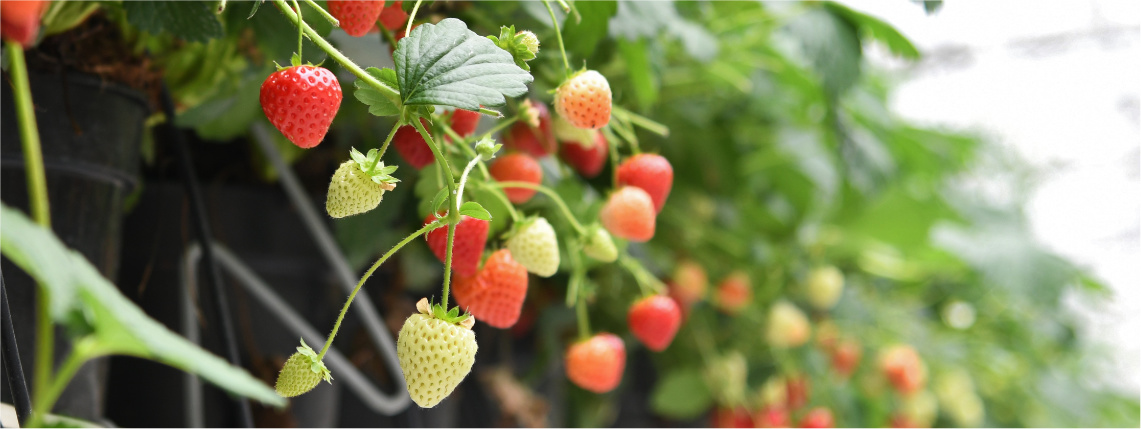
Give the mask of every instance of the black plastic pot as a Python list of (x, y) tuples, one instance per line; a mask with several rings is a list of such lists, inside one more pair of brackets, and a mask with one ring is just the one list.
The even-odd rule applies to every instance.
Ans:
[[(142, 93), (86, 74), (33, 74), (29, 76), (44, 159), (53, 230), (66, 245), (80, 252), (110, 280), (116, 281), (120, 258), (120, 246), (125, 198), (138, 186), (139, 153), (144, 122), (150, 109)], [(0, 135), (0, 198), (5, 204), (28, 211), (28, 200), (23, 153), (9, 84), (6, 78), (2, 85), (2, 131)], [(103, 414), (107, 367), (106, 358), (90, 363), (80, 370), (54, 407), (55, 413), (97, 421)], [(25, 372), (30, 377), (34, 363), (34, 282), (5, 258), (2, 270), (8, 290), (14, 325)], [(69, 341), (61, 329), (57, 332), (56, 357), (57, 362), (68, 352)], [(11, 401), (5, 388), (5, 401)]]

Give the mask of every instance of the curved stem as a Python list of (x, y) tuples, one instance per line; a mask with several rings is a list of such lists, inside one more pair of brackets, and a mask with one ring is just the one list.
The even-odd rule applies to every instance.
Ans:
[(525, 188), (535, 190), (543, 193), (553, 199), (562, 211), (568, 220), (579, 235), (585, 235), (586, 231), (584, 227), (580, 224), (561, 197), (552, 190), (542, 185), (519, 181), (503, 181), (499, 182), (489, 183), (489, 185), (501, 188)]
[(519, 118), (517, 114), (515, 116), (499, 121), (496, 125), (482, 135), (480, 139), (477, 139), (477, 141), (491, 136), (496, 133), (501, 131), (511, 125), (515, 123)]
[(646, 296), (663, 293), (666, 288), (664, 284), (649, 272), (635, 259), (628, 254), (624, 253), (619, 260), (620, 264), (634, 277), (642, 294)]
[(314, 9), (317, 10), (320, 15), (336, 27), (340, 27), (339, 20), (333, 16), (313, 0), (305, 0), (306, 3)]
[(579, 295), (576, 306), (576, 313), (579, 336), (580, 340), (584, 340), (589, 339), (591, 335), (588, 312), (584, 299)]
[[(302, 56), (302, 52), (304, 31), (304, 27), (298, 25), (298, 31), (297, 42), (298, 46), (297, 51), (298, 64), (292, 64), (295, 65), (300, 65)], [(292, 0), (293, 6), (299, 18), (302, 16), (301, 10), (297, 0)]]
[(399, 130), (401, 124), (397, 123), (398, 124), (394, 124), (388, 135), (379, 150), (379, 155), (378, 153), (377, 160), (382, 159), (386, 151), (394, 137), (395, 133)]
[(406, 237), (378, 259), (364, 274), (353, 291), (352, 291), (343, 307), (325, 344), (318, 355), (318, 361), (324, 356), (330, 347), (348, 310), (356, 295), (363, 286), (366, 280), (389, 258), (404, 246), (412, 240), (435, 228), (440, 226), (439, 219), (426, 225), (420, 229)]
[(457, 206), (454, 208), (458, 211), (462, 204), (464, 189), (470, 173), (474, 166), (479, 163), (481, 159), (477, 156), (470, 161), (466, 166), (461, 175), (460, 182), (457, 192), (456, 202)]
[[(448, 206), (454, 208), (459, 207), (456, 203), (457, 199), (454, 177), (445, 157), (431, 135), (427, 132), (419, 118), (414, 118), (412, 124), (418, 131), (422, 138), (429, 146), (432, 151), (437, 162), (446, 175), (449, 192), (448, 201)], [(449, 299), (449, 291), (451, 276), (452, 258), (455, 228), (460, 219), (458, 210), (449, 210), (447, 217), (448, 229), (448, 235), (445, 262), (445, 268), (443, 284), (443, 295), (441, 299), (441, 304), (446, 310)]]
[(667, 126), (635, 113), (619, 106), (613, 106), (612, 113), (613, 115), (621, 118), (625, 121), (659, 135), (665, 137), (669, 137), (669, 129)]
[[(418, 12), (422, 0), (417, 0), (411, 13), (408, 18), (405, 31), (404, 33), (406, 37), (409, 36), (413, 25), (413, 22)], [(445, 296), (445, 300), (447, 299)]]
[(564, 63), (565, 68), (564, 72), (569, 74), (571, 68), (569, 65), (569, 60), (566, 53), (565, 48), (558, 21), (548, 0), (543, 0), (543, 3), (550, 15), (555, 31), (560, 50)]
[(85, 339), (76, 342), (72, 350), (52, 380), (49, 387), (45, 390), (36, 392), (35, 411), (27, 427), (43, 427), (44, 419), (50, 412), (60, 395), (82, 365), (93, 356), (88, 352), (90, 343)]

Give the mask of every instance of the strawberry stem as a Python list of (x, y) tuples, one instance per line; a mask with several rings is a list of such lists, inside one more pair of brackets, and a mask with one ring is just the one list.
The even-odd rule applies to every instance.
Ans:
[(591, 335), (588, 312), (585, 300), (579, 295), (576, 306), (576, 313), (579, 336), (581, 340), (589, 339)]
[(400, 127), (399, 123), (394, 124), (382, 145), (379, 150), (379, 153), (377, 157), (378, 162), (381, 158), (382, 159), (394, 137), (394, 136)]
[(446, 183), (449, 189), (448, 202), (450, 209), (446, 218), (448, 226), (448, 235), (445, 260), (445, 268), (443, 284), (443, 293), (441, 305), (447, 307), (449, 299), (449, 289), (451, 277), (452, 259), (452, 249), (454, 241), (455, 226), (460, 220), (458, 209), (455, 180), (450, 167), (435, 140), (427, 131), (419, 119), (414, 117), (411, 122), (423, 139), (429, 146), (437, 162), (446, 175)]
[(667, 126), (632, 112), (624, 108), (616, 105), (612, 107), (612, 115), (632, 124), (638, 126), (662, 137), (669, 137), (669, 129)]
[[(408, 18), (404, 34), (406, 37), (409, 36), (413, 26), (413, 22), (416, 16), (422, 0), (417, 0), (411, 13)], [(446, 304), (446, 296), (444, 304)]]
[[(297, 35), (298, 43), (297, 56), (298, 60), (298, 64), (292, 64), (295, 66), (300, 65), (300, 60), (302, 57), (302, 51), (304, 31), (304, 27), (298, 25), (298, 37)], [(302, 20), (302, 15), (300, 7), (297, 0), (292, 0), (293, 6), (297, 13), (297, 16)]]
[(573, 227), (580, 236), (585, 236), (586, 230), (579, 222), (561, 197), (554, 191), (542, 185), (519, 181), (504, 181), (500, 182), (492, 182), (487, 185), (500, 188), (525, 188), (535, 190), (543, 193), (553, 199), (559, 207)]
[(569, 76), (571, 69), (569, 65), (569, 60), (566, 53), (565, 48), (558, 21), (552, 8), (548, 0), (543, 0), (543, 3), (550, 15), (560, 49), (565, 68), (564, 73)]
[(313, 0), (305, 0), (306, 3), (314, 9), (335, 27), (341, 27), (338, 19), (334, 17), (328, 12)]
[(426, 225), (420, 229), (406, 237), (378, 259), (365, 273), (349, 296), (340, 313), (336, 321), (332, 331), (318, 356), (318, 360), (321, 360), (331, 346), (333, 340), (338, 332), (344, 317), (348, 310), (356, 295), (363, 286), (366, 280), (389, 258), (404, 246), (416, 238), (439, 226), (441, 221), (437, 220)]
[(616, 142), (617, 143), (618, 140), (609, 127), (604, 127), (603, 131), (607, 140), (614, 143), (608, 144), (608, 149), (610, 153), (610, 161), (612, 169), (612, 189), (618, 189), (618, 177), (619, 155)]
[(645, 296), (655, 295), (663, 293), (666, 289), (664, 284), (654, 276), (636, 259), (624, 252), (619, 261), (622, 266), (635, 278), (641, 292)]
[(577, 240), (568, 243), (568, 254), (570, 259), (572, 270), (568, 285), (566, 301), (566, 305), (570, 307), (574, 306), (578, 300), (578, 296), (585, 273), (585, 268), (581, 262), (578, 250), (581, 246)]

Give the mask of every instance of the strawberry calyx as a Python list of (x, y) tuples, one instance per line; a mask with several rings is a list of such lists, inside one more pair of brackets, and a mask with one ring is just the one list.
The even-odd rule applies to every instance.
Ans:
[(396, 185), (400, 180), (390, 175), (397, 170), (398, 166), (385, 166), (383, 162), (379, 160), (380, 155), (378, 149), (370, 149), (366, 156), (354, 148), (352, 148), (350, 154), (351, 157), (361, 171), (367, 175), (377, 184), (387, 191), (394, 189)]
[(502, 26), (499, 37), (492, 35), (486, 36), (497, 46), (511, 54), (517, 66), (525, 70), (530, 71), (529, 66), (527, 62), (534, 59), (538, 53), (540, 44), (538, 38), (530, 31), (516, 31), (514, 26)]
[(308, 358), (310, 362), (310, 370), (315, 373), (325, 381), (331, 384), (332, 377), (331, 372), (326, 366), (315, 351), (305, 343), (304, 339), (300, 339), (301, 346), (296, 348), (298, 353)]
[(435, 304), (431, 303), (427, 298), (423, 298), (416, 303), (418, 312), (427, 316), (441, 320), (470, 330), (474, 326), (475, 318), (467, 313), (460, 313), (459, 305), (448, 310), (445, 303)]

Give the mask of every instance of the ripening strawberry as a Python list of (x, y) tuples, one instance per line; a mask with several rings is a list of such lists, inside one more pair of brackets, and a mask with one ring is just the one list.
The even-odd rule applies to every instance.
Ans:
[(506, 241), (506, 245), (514, 259), (524, 266), (530, 272), (543, 277), (550, 277), (557, 272), (560, 262), (560, 257), (556, 232), (545, 218), (540, 217), (520, 221), (515, 225), (513, 233)]
[(832, 367), (837, 373), (843, 377), (847, 377), (851, 375), (859, 363), (862, 353), (859, 341), (846, 339), (838, 341), (831, 352), (831, 361)]
[(306, 344), (302, 338), (301, 345), (294, 354), (290, 356), (282, 368), (275, 383), (275, 390), (281, 397), (295, 397), (308, 392), (317, 386), (321, 380), (331, 383), (331, 373), (317, 355), (315, 351)]
[[(404, 125), (399, 128), (395, 134), (391, 143), (400, 155), (411, 165), (418, 170), (422, 169), (435, 161), (434, 155), (431, 149), (413, 125)], [(421, 117), (421, 123), (430, 134), (429, 123)]]
[(366, 212), (377, 207), (382, 200), (385, 191), (392, 190), (398, 180), (389, 175), (397, 169), (395, 165), (386, 167), (383, 163), (376, 159), (379, 155), (376, 149), (370, 150), (368, 156), (363, 155), (354, 148), (351, 153), (353, 159), (342, 163), (335, 172), (330, 182), (327, 195), (326, 210), (331, 217), (341, 218)]
[(608, 142), (602, 132), (594, 132), (594, 143), (588, 147), (576, 141), (562, 141), (560, 147), (560, 155), (563, 160), (582, 175), (587, 178), (594, 178), (600, 173), (606, 161), (609, 148)]
[(763, 407), (753, 415), (753, 421), (754, 427), (761, 428), (785, 428), (790, 426), (789, 413), (784, 407), (768, 405)]
[(785, 406), (791, 410), (795, 410), (807, 404), (811, 390), (811, 386), (808, 378), (802, 374), (785, 376), (785, 389), (786, 387)]
[(6, 0), (0, 3), (0, 36), (4, 40), (10, 40), (18, 43), (27, 48), (34, 42), (39, 32), (41, 16), (49, 3), (41, 0), (31, 1), (20, 1)]
[(835, 306), (843, 293), (844, 279), (843, 275), (836, 267), (830, 266), (815, 268), (809, 274), (805, 286), (808, 300), (810, 304), (820, 310), (828, 310)]
[(624, 343), (618, 336), (608, 333), (598, 333), (588, 339), (578, 341), (567, 349), (565, 359), (567, 377), (576, 385), (586, 390), (601, 394), (612, 390), (620, 383), (624, 371), (626, 356)]
[(402, 5), (403, 1), (398, 0), (390, 3), (385, 7), (383, 9), (379, 17), (381, 24), (390, 31), (395, 31), (402, 28), (407, 21), (409, 14), (402, 9)]
[(527, 271), (523, 266), (514, 260), (510, 251), (506, 249), (500, 249), (490, 255), (482, 268), (473, 276), (457, 275), (454, 281), (452, 291), (459, 306), (476, 318), (496, 328), (508, 328), (514, 325), (518, 320), (527, 291), (528, 282)]
[(612, 105), (612, 94), (607, 80), (603, 75), (593, 70), (578, 72), (558, 86), (554, 100), (555, 111), (577, 128), (598, 130), (609, 123)]
[(801, 420), (799, 424), (799, 428), (830, 428), (834, 427), (834, 418), (830, 409), (823, 407), (817, 407), (810, 410)]
[(677, 265), (673, 273), (672, 284), (676, 287), (671, 287), (670, 294), (681, 304), (683, 308), (687, 308), (697, 302), (703, 299), (708, 288), (708, 281), (706, 273), (702, 266), (691, 260), (682, 260)]
[(737, 271), (724, 278), (716, 290), (714, 302), (719, 309), (728, 314), (736, 314), (746, 307), (752, 299), (752, 287), (748, 274), (742, 271)]
[(673, 169), (668, 160), (658, 154), (638, 154), (627, 159), (618, 167), (617, 178), (619, 186), (627, 185), (639, 187), (646, 191), (653, 200), (656, 212), (660, 212), (671, 190), (673, 181)]
[(776, 348), (793, 348), (804, 344), (810, 337), (810, 324), (805, 314), (794, 305), (781, 299), (775, 303), (770, 310), (766, 328), (766, 337), (770, 346)]
[(533, 113), (537, 115), (537, 127), (525, 121), (519, 121), (513, 124), (502, 136), (503, 143), (505, 148), (526, 153), (536, 158), (540, 158), (554, 152), (557, 144), (552, 129), (552, 120), (548, 108), (541, 102), (530, 100)]
[(352, 37), (361, 37), (368, 33), (375, 25), (385, 5), (385, 0), (329, 0), (327, 4), (329, 14), (338, 19), (342, 29)]
[(879, 357), (879, 365), (881, 370), (898, 392), (904, 395), (910, 395), (922, 389), (926, 383), (927, 371), (919, 355), (914, 348), (908, 345), (895, 345), (882, 350)]
[(419, 407), (432, 408), (447, 397), (470, 372), (478, 349), (474, 333), (471, 329), (474, 318), (448, 317), (460, 321), (455, 322), (444, 319), (429, 307), (425, 298), (418, 306), (420, 312), (409, 317), (400, 330), (397, 341), (397, 355), (410, 397)]
[(649, 240), (653, 237), (655, 230), (656, 215), (651, 198), (645, 191), (637, 187), (625, 186), (612, 193), (606, 203), (600, 211), (599, 216), (602, 225), (614, 236), (636, 242), (644, 242)]
[[(452, 252), (452, 270), (459, 275), (471, 276), (476, 274), (487, 241), (489, 226), (489, 222), (467, 216), (461, 216), (461, 220), (455, 227)], [(447, 246), (447, 227), (443, 226), (429, 232), (424, 236), (432, 251), (441, 262), (445, 262)], [(429, 215), (424, 222), (425, 226), (435, 219), (435, 215)]]
[(627, 320), (631, 331), (649, 350), (659, 352), (666, 349), (671, 343), (681, 324), (681, 311), (674, 300), (664, 295), (652, 295), (638, 301), (629, 308)]
[(743, 407), (739, 407), (731, 408), (718, 406), (711, 415), (710, 420), (710, 426), (716, 428), (749, 428), (753, 427), (753, 419), (748, 410)]
[(321, 143), (338, 111), (342, 98), (341, 88), (335, 75), (325, 68), (306, 65), (301, 65), (282, 69), (270, 75), (263, 83), (260, 90), (260, 103), (266, 116), (273, 125), (294, 144), (302, 148), (311, 148)]
[[(536, 160), (528, 155), (520, 153), (511, 153), (496, 160), (490, 167), (489, 172), (496, 181), (519, 181), (537, 184), (542, 182), (542, 169)], [(537, 190), (525, 188), (504, 188), (504, 192), (510, 201), (515, 204), (521, 204), (531, 199)]]

